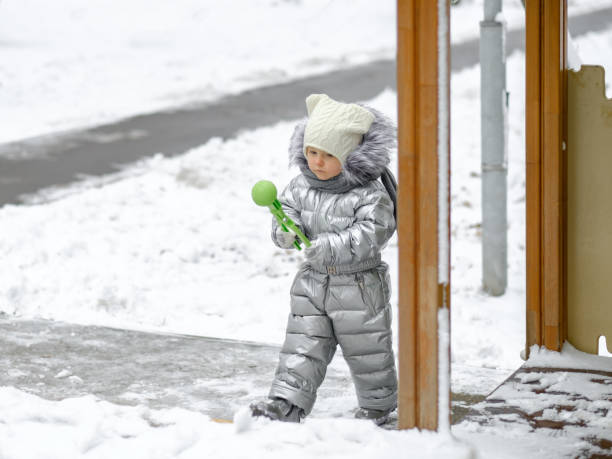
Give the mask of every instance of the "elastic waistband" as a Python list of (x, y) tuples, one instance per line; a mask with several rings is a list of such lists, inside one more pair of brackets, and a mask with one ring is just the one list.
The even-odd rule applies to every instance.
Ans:
[(378, 255), (372, 258), (363, 261), (358, 263), (347, 265), (332, 265), (334, 266), (317, 265), (311, 264), (312, 269), (318, 272), (331, 275), (344, 274), (356, 273), (357, 272), (369, 270), (374, 268), (380, 264), (382, 260), (380, 253)]

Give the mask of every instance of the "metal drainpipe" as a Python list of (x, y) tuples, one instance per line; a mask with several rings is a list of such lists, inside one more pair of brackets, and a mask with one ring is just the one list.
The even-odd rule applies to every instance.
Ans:
[(505, 52), (505, 24), (497, 20), (497, 16), (502, 10), (502, 0), (484, 0), (484, 20), (480, 22), (481, 103), (481, 145), (482, 239), (483, 289), (491, 295), (498, 296), (504, 294), (507, 286), (507, 117), (508, 95), (506, 88)]

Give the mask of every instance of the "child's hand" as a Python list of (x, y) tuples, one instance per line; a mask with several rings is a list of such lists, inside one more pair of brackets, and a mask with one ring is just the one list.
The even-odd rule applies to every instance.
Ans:
[(295, 234), (291, 232), (287, 232), (283, 231), (281, 227), (276, 228), (276, 240), (279, 246), (284, 249), (289, 249), (294, 248), (294, 242), (296, 238)]
[(312, 262), (314, 261), (318, 261), (322, 253), (322, 247), (319, 241), (317, 240), (313, 240), (312, 242), (311, 240), (311, 245), (304, 250), (304, 254), (307, 259)]

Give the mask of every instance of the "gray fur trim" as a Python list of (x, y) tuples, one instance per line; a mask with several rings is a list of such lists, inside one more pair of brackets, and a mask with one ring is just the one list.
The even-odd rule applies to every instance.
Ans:
[[(343, 173), (350, 184), (361, 186), (371, 181), (379, 178), (390, 161), (390, 150), (396, 146), (396, 128), (392, 121), (378, 110), (362, 105), (365, 108), (374, 114), (375, 118), (370, 128), (363, 138), (363, 142), (353, 151), (348, 156), (343, 167)], [(289, 164), (297, 166), (301, 171), (308, 170), (307, 160), (303, 152), (304, 135), (307, 117), (298, 123), (290, 140), (289, 151)]]
[(303, 152), (304, 137), (306, 124), (308, 119), (306, 117), (297, 124), (291, 137), (289, 147), (289, 166), (297, 166), (301, 171), (308, 170), (307, 160)]

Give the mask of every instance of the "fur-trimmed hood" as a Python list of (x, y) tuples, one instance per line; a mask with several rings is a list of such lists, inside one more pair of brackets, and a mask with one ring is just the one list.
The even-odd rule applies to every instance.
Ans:
[[(362, 186), (373, 180), (377, 180), (381, 175), (390, 161), (390, 150), (396, 146), (396, 128), (392, 121), (378, 110), (359, 104), (372, 113), (375, 117), (368, 131), (364, 136), (361, 144), (349, 154), (343, 166), (343, 173), (348, 183), (355, 186)], [(291, 138), (289, 148), (289, 164), (298, 166), (301, 171), (308, 170), (307, 160), (303, 152), (304, 136), (305, 129), (308, 117), (298, 123)]]

